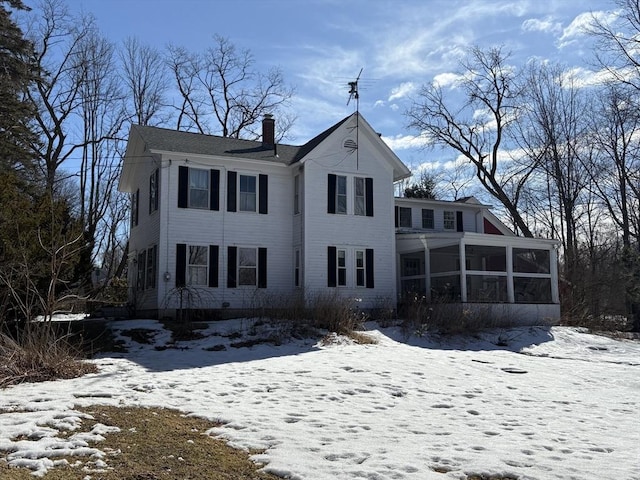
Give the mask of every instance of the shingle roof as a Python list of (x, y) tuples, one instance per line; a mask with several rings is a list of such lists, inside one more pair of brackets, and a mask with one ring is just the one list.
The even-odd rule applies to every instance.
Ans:
[(262, 142), (180, 131), (156, 127), (133, 125), (132, 130), (136, 130), (145, 143), (145, 149), (191, 154), (197, 154), (232, 157), (238, 157), (263, 161), (281, 163), (288, 165), (295, 163), (303, 158), (349, 118), (348, 116), (301, 146), (297, 146), (282, 144), (277, 144), (275, 148), (263, 146)]

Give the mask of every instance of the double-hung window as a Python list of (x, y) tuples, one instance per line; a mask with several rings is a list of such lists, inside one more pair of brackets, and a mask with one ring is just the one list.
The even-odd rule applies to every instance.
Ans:
[(300, 175), (295, 175), (294, 180), (294, 214), (299, 214), (300, 212)]
[(144, 290), (145, 286), (146, 262), (146, 250), (142, 250), (137, 256), (137, 290)]
[(333, 174), (328, 174), (328, 201), (327, 212), (331, 214), (347, 214), (347, 177)]
[(354, 215), (373, 217), (373, 178), (354, 177)]
[(227, 211), (232, 212), (256, 212), (260, 214), (268, 214), (268, 176), (265, 174), (254, 175), (246, 174), (240, 174), (234, 171), (227, 172)]
[(238, 248), (238, 285), (255, 286), (257, 283), (257, 248)]
[(355, 253), (356, 259), (355, 257), (356, 265), (355, 263), (356, 281), (356, 286), (360, 287), (364, 287), (366, 285), (365, 280), (366, 276), (365, 263), (365, 250), (356, 250)]
[(201, 169), (189, 168), (189, 189), (188, 206), (191, 208), (200, 208), (205, 209), (209, 208), (209, 171)]
[(338, 249), (337, 252), (337, 286), (347, 286), (347, 273), (346, 254), (346, 250)]
[(256, 176), (248, 175), (239, 175), (239, 211), (256, 212), (257, 188)]
[(336, 213), (341, 214), (347, 214), (347, 181), (346, 176), (337, 176), (336, 193)]
[(422, 209), (422, 228), (425, 229), (434, 229), (434, 210), (432, 209)]
[(407, 207), (396, 207), (396, 220), (395, 218), (396, 227), (408, 228), (412, 228), (412, 221), (411, 208)]
[(205, 246), (194, 246), (188, 246), (187, 267), (187, 284), (194, 286), (204, 286), (208, 285), (208, 248)]
[(147, 250), (146, 279), (146, 288), (156, 288), (157, 266), (157, 247), (158, 246), (154, 245)]
[(456, 226), (455, 217), (455, 212), (451, 211), (444, 211), (443, 215), (444, 227), (445, 230), (455, 230)]
[(158, 210), (158, 198), (159, 184), (158, 186), (159, 178), (159, 169), (155, 169), (155, 171), (151, 175), (149, 181), (149, 215), (157, 210)]
[(138, 226), (139, 194), (139, 188), (131, 195), (131, 227)]

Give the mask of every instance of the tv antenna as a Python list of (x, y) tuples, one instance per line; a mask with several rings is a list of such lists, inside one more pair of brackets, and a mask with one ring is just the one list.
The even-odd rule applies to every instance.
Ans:
[(358, 82), (363, 71), (362, 67), (357, 76), (355, 81), (348, 82), (349, 90), (349, 98), (346, 105), (348, 105), (353, 98), (356, 102), (356, 111), (360, 110), (359, 109), (359, 103)]

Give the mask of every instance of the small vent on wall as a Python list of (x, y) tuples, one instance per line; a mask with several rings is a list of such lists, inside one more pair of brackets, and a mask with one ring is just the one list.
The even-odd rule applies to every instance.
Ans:
[(343, 144), (343, 147), (349, 150), (356, 150), (358, 147), (356, 141), (350, 138), (347, 139), (346, 138)]

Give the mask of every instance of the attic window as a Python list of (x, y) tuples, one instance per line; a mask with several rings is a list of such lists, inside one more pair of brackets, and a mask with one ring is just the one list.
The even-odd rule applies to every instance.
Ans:
[(359, 147), (358, 146), (355, 140), (350, 138), (347, 139), (346, 138), (343, 144), (343, 147), (350, 150), (355, 150)]

